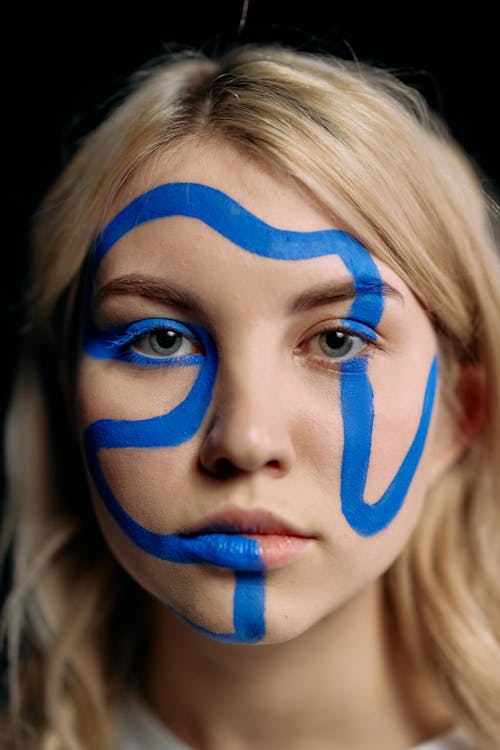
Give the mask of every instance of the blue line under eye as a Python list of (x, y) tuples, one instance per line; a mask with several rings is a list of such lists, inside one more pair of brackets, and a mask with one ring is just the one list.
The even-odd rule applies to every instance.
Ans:
[(195, 333), (180, 323), (166, 319), (148, 319), (135, 322), (127, 326), (117, 329), (109, 335), (107, 344), (110, 350), (110, 357), (145, 366), (187, 366), (201, 363), (203, 359), (203, 348)]

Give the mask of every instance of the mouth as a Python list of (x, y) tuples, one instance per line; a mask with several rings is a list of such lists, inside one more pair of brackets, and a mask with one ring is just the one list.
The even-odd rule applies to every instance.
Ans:
[(180, 536), (203, 561), (239, 570), (260, 571), (282, 567), (296, 560), (316, 537), (301, 531), (266, 511), (245, 511), (238, 509), (229, 509), (208, 517), (199, 523), (183, 532)]

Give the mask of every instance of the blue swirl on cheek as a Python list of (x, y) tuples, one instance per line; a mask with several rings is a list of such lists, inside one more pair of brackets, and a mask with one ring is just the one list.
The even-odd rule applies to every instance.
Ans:
[[(265, 633), (265, 577), (260, 547), (255, 540), (245, 539), (244, 554), (224, 538), (215, 539), (215, 558), (202, 540), (198, 545), (184, 536), (156, 534), (141, 526), (123, 509), (106, 482), (98, 457), (100, 448), (148, 448), (178, 445), (190, 439), (198, 431), (209, 405), (217, 370), (217, 356), (214, 344), (205, 329), (196, 328), (206, 353), (195, 382), (187, 398), (170, 412), (152, 419), (135, 421), (103, 419), (88, 426), (84, 438), (85, 451), (91, 475), (107, 509), (123, 530), (138, 547), (159, 558), (182, 564), (201, 562), (222, 565), (234, 570), (236, 582), (233, 605), (234, 633), (213, 633), (190, 623), (201, 632), (224, 641), (245, 643), (261, 640)], [(353, 301), (349, 316), (375, 328), (379, 323), (383, 310), (382, 282), (376, 265), (368, 251), (351, 236), (339, 230), (297, 232), (275, 229), (251, 214), (225, 194), (213, 188), (193, 183), (171, 183), (155, 188), (132, 201), (105, 228), (96, 247), (93, 261), (93, 275), (106, 254), (120, 238), (142, 223), (175, 215), (198, 219), (243, 249), (261, 256), (285, 261), (302, 260), (328, 255), (338, 255), (352, 276), (354, 289), (363, 290)], [(385, 528), (399, 511), (421, 457), (432, 413), (437, 381), (437, 360), (433, 361), (428, 380), (420, 422), (414, 439), (403, 462), (382, 498), (373, 504), (365, 503), (364, 495), (371, 450), (373, 418), (373, 395), (365, 360), (359, 359), (344, 363), (341, 376), (341, 407), (344, 426), (344, 444), (341, 475), (341, 508), (351, 527), (361, 535), (371, 535)], [(83, 346), (90, 356), (107, 356), (97, 333), (87, 319)]]
[[(191, 439), (198, 430), (209, 406), (217, 371), (216, 349), (211, 338), (205, 330), (197, 326), (192, 326), (203, 345), (205, 352), (196, 380), (186, 398), (170, 412), (155, 418), (135, 421), (106, 419), (98, 420), (87, 427), (84, 434), (84, 449), (90, 473), (106, 508), (124, 532), (139, 548), (160, 559), (180, 564), (208, 563), (234, 569), (236, 582), (233, 604), (234, 633), (216, 633), (203, 628), (177, 613), (183, 619), (201, 633), (225, 642), (248, 643), (261, 640), (265, 633), (265, 585), (264, 566), (259, 543), (241, 535), (214, 534), (191, 537), (177, 534), (161, 534), (150, 531), (132, 518), (117, 500), (104, 475), (99, 460), (99, 450), (131, 447), (138, 448), (155, 448), (179, 445)], [(96, 352), (101, 359), (105, 349), (99, 341), (100, 333), (87, 325), (87, 336), (92, 329), (95, 337), (87, 339), (88, 352)], [(114, 353), (110, 351), (108, 356), (113, 357)]]

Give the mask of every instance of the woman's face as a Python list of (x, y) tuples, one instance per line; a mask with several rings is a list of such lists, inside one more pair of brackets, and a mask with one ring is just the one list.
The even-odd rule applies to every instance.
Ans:
[(94, 507), (106, 539), (121, 564), (154, 597), (202, 632), (226, 642), (283, 642), (302, 633), (378, 579), (404, 547), (417, 521), (429, 485), (439, 469), (437, 346), (434, 331), (411, 291), (394, 272), (341, 230), (293, 183), (225, 143), (187, 143), (163, 154), (131, 180), (112, 209), (101, 243), (97, 247), (77, 383), (79, 420)]

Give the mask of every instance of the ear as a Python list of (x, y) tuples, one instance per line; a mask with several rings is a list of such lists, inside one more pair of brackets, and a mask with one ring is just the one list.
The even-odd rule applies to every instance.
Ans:
[(460, 374), (457, 385), (457, 395), (460, 411), (459, 411), (457, 428), (463, 444), (462, 452), (485, 424), (488, 411), (488, 384), (484, 366), (476, 364), (461, 365)]
[[(485, 424), (488, 411), (488, 389), (486, 373), (483, 365), (475, 364), (460, 365), (452, 399), (443, 398), (438, 416), (437, 440), (435, 455), (435, 471), (437, 475), (447, 470), (460, 459), (471, 442)], [(446, 404), (450, 399), (453, 404), (453, 408)], [(444, 382), (443, 387), (447, 388)]]

